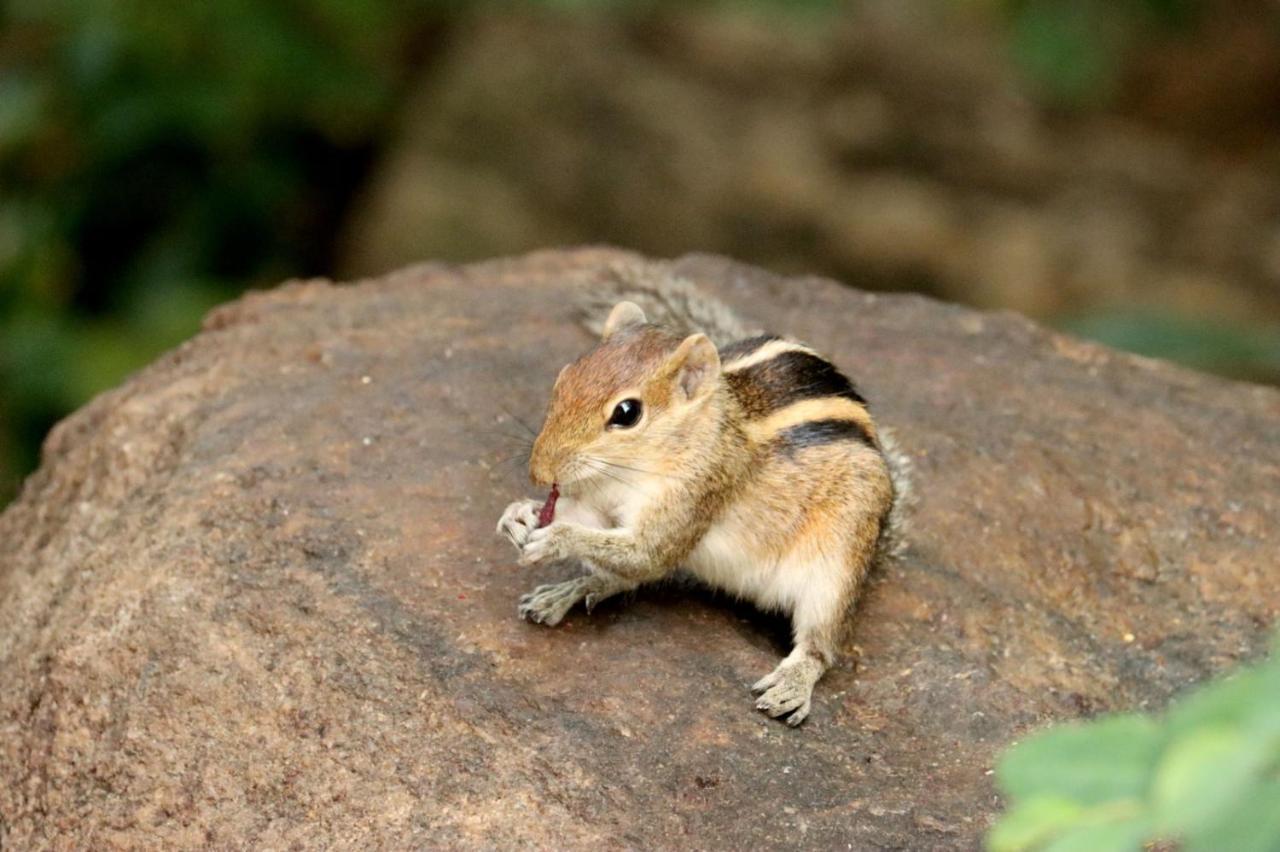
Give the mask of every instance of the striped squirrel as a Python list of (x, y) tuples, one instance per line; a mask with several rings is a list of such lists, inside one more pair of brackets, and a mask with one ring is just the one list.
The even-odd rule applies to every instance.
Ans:
[(522, 618), (553, 626), (580, 600), (589, 611), (601, 600), (668, 576), (681, 567), (708, 585), (791, 616), (795, 647), (772, 672), (754, 684), (758, 709), (795, 727), (809, 715), (813, 686), (835, 660), (844, 623), (869, 568), (895, 550), (906, 483), (906, 461), (872, 420), (865, 400), (846, 377), (804, 343), (750, 331), (725, 305), (705, 296), (660, 263), (615, 267), (605, 293), (597, 287), (585, 312), (587, 326), (602, 336), (596, 348), (561, 370), (529, 461), (533, 483), (553, 489), (542, 520), (554, 509), (555, 521), (539, 526), (539, 501), (517, 500), (502, 515), (497, 530), (517, 547), (523, 566), (578, 560), (589, 570), (584, 576), (536, 588), (519, 601)]

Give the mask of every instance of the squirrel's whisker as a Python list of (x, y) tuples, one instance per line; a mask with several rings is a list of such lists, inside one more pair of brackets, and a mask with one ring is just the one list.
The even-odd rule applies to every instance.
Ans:
[(537, 432), (527, 422), (504, 407), (502, 407), (503, 412), (513, 421), (524, 429), (528, 433), (531, 438), (536, 438)]
[(527, 466), (529, 455), (527, 451), (522, 451), (505, 457), (493, 463), (493, 467), (500, 467), (509, 464), (516, 464), (521, 467)]
[(475, 431), (485, 434), (503, 437), (517, 444), (517, 445), (531, 449), (533, 445), (533, 440), (525, 436), (515, 434), (501, 430), (494, 429), (478, 428)]
[(631, 466), (608, 460), (592, 457), (595, 461), (612, 467), (654, 476), (658, 476), (670, 478), (675, 477), (671, 474), (646, 468)]
[(583, 463), (587, 468), (600, 475), (633, 489), (638, 490), (636, 484), (609, 470), (608, 468), (593, 464), (588, 460), (584, 459)]

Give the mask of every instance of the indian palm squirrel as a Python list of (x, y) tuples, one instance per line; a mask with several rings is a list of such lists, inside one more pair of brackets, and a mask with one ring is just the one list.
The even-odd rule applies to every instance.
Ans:
[(907, 461), (871, 417), (865, 398), (835, 366), (802, 342), (750, 330), (723, 304), (706, 296), (661, 263), (615, 267), (606, 286), (594, 288), (585, 321), (601, 338), (593, 350), (561, 369), (529, 461), (532, 481), (557, 495), (540, 514), (540, 500), (517, 500), (504, 511), (497, 529), (517, 547), (523, 566), (578, 561), (588, 573), (558, 584), (539, 586), (520, 600), (519, 614), (529, 620), (555, 626), (579, 600), (589, 609), (606, 598), (664, 578), (682, 568), (709, 586), (790, 616), (795, 647), (772, 671), (753, 685), (758, 709), (795, 727), (809, 715), (813, 687), (836, 658), (845, 623), (868, 570), (900, 548), (901, 513), (906, 500)]

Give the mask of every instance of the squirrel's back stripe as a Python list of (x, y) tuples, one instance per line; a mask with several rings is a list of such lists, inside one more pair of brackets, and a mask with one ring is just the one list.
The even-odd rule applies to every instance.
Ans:
[(816, 355), (809, 348), (798, 342), (768, 335), (737, 342), (720, 351), (724, 372), (735, 372), (747, 369), (788, 352), (798, 352)]
[(872, 444), (876, 437), (875, 427), (865, 406), (841, 396), (832, 396), (800, 401), (784, 407), (761, 419), (749, 420), (746, 425), (748, 436), (758, 443), (765, 443), (796, 427), (816, 422), (848, 422), (856, 426), (859, 439)]
[(722, 364), (727, 365), (754, 352), (767, 343), (781, 339), (778, 335), (764, 334), (732, 342), (719, 348), (719, 353)]
[(734, 343), (721, 350), (724, 380), (746, 417), (745, 428), (750, 438), (758, 444), (775, 443), (787, 454), (818, 444), (850, 440), (877, 447), (876, 431), (864, 399), (847, 377), (830, 363), (802, 344), (773, 336), (763, 335)]
[(740, 363), (752, 362), (743, 367), (733, 363), (724, 372), (724, 378), (749, 418), (762, 418), (779, 409), (799, 401), (824, 397), (840, 397), (863, 406), (867, 403), (850, 381), (831, 364), (807, 349), (792, 348), (761, 361), (755, 359), (784, 340), (766, 344)]
[(839, 441), (855, 441), (874, 446), (874, 439), (860, 423), (850, 420), (821, 420), (805, 422), (783, 430), (776, 435), (774, 442), (785, 455), (792, 456), (798, 451), (807, 447)]

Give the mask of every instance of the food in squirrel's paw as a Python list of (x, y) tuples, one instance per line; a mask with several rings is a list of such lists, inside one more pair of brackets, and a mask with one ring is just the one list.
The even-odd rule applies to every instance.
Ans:
[(540, 510), (538, 516), (538, 528), (547, 527), (554, 519), (555, 507), (559, 494), (558, 486), (553, 483), (549, 496)]

